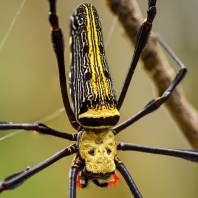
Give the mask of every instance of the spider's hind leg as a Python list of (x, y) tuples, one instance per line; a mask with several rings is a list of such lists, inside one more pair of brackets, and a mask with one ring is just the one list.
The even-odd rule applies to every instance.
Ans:
[(186, 67), (171, 49), (166, 43), (160, 36), (159, 34), (156, 34), (156, 37), (159, 42), (170, 55), (176, 62), (179, 66), (179, 71), (169, 86), (161, 95), (161, 96), (149, 102), (143, 109), (133, 116), (124, 122), (117, 126), (113, 128), (116, 134), (129, 126), (141, 118), (150, 113), (151, 113), (159, 108), (163, 103), (167, 101), (176, 87), (182, 80), (185, 76), (187, 72), (187, 68)]
[(62, 98), (67, 115), (69, 119), (71, 125), (77, 130), (79, 130), (81, 127), (76, 120), (74, 113), (70, 105), (69, 99), (67, 91), (66, 79), (65, 70), (64, 51), (64, 41), (63, 34), (60, 27), (59, 28), (58, 17), (56, 13), (56, 0), (49, 0), (49, 20), (51, 27), (51, 34), (54, 51), (56, 55), (58, 65), (59, 73), (60, 89), (61, 87)]
[(128, 89), (132, 78), (136, 67), (139, 60), (141, 54), (147, 42), (152, 28), (152, 24), (155, 17), (157, 11), (156, 8), (156, 0), (149, 0), (147, 12), (147, 18), (145, 19), (140, 27), (139, 31), (137, 35), (137, 39), (134, 52), (130, 66), (121, 90), (118, 100), (118, 109), (120, 109), (122, 105), (126, 95)]

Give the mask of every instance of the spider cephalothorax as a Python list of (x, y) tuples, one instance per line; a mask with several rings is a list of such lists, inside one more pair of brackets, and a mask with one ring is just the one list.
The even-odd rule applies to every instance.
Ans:
[[(77, 160), (78, 166), (80, 170), (78, 174), (76, 183), (78, 187), (82, 188), (87, 186), (88, 180), (92, 180), (97, 186), (103, 187), (117, 183), (120, 177), (115, 172), (116, 168), (115, 159), (117, 147), (116, 141), (115, 141), (113, 132), (109, 129), (97, 130), (97, 132), (87, 129), (79, 132), (77, 142), (78, 148), (78, 152), (80, 159), (76, 159), (73, 161)], [(113, 175), (113, 180), (108, 179)]]
[(115, 141), (113, 132), (109, 129), (105, 129), (98, 132), (95, 132), (91, 130), (88, 130), (80, 132), (78, 141), (78, 145), (79, 153), (81, 157), (85, 162), (86, 168), (87, 171), (95, 175), (97, 174), (102, 175), (110, 174), (114, 172), (116, 168), (115, 165), (114, 160), (116, 153), (116, 148), (117, 146)]

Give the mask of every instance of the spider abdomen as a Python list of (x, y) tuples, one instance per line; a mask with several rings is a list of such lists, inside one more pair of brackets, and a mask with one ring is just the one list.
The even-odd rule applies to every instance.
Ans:
[(74, 112), (77, 120), (83, 127), (88, 128), (106, 128), (116, 125), (119, 119), (120, 114), (117, 108), (117, 103), (116, 94), (114, 89), (111, 75), (109, 69), (105, 54), (103, 41), (101, 24), (96, 9), (92, 5), (87, 3), (83, 3), (76, 9), (71, 17), (70, 43), (71, 49), (71, 65), (70, 80), (71, 96), (73, 104)]

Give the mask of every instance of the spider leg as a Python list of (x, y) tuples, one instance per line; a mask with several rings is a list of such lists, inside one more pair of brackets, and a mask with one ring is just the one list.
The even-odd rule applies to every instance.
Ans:
[(146, 105), (143, 109), (133, 116), (124, 122), (117, 126), (112, 129), (116, 132), (114, 133), (117, 134), (118, 133), (135, 122), (146, 115), (158, 109), (162, 104), (168, 100), (175, 88), (181, 81), (184, 77), (187, 72), (187, 68), (185, 66), (181, 61), (160, 36), (159, 34), (156, 34), (157, 39), (164, 48), (178, 64), (180, 68), (179, 72), (177, 73), (173, 81), (170, 85), (164, 92), (161, 97), (159, 97), (153, 100)]
[(19, 130), (34, 131), (39, 133), (40, 134), (46, 135), (50, 135), (61, 138), (66, 139), (72, 141), (76, 141), (77, 139), (77, 134), (71, 134), (63, 132), (61, 132), (57, 130), (55, 130), (43, 124), (39, 123), (32, 124), (28, 123), (18, 123), (4, 122), (0, 122), (0, 130), (10, 130), (15, 129)]
[(32, 167), (28, 167), (26, 170), (12, 175), (8, 177), (3, 181), (0, 184), (0, 193), (4, 191), (13, 189), (19, 186), (28, 179), (32, 176), (46, 168), (57, 161), (62, 158), (70, 155), (76, 152), (77, 152), (77, 148), (76, 144), (73, 144), (68, 147), (63, 149), (55, 154), (44, 161)]
[(134, 144), (128, 143), (123, 143), (119, 142), (117, 146), (118, 151), (119, 150), (126, 151), (137, 151), (149, 153), (156, 154), (171, 156), (180, 158), (194, 162), (198, 163), (198, 151), (196, 150), (184, 150), (176, 149), (162, 148), (146, 146)]
[[(187, 160), (193, 161), (194, 162), (198, 162), (198, 151), (194, 150), (187, 150), (171, 149), (163, 148), (153, 147), (138, 145), (137, 144), (125, 143), (119, 142), (117, 145), (117, 150), (128, 151), (137, 151), (149, 153), (156, 154), (171, 156), (181, 158)], [(129, 172), (126, 176), (127, 177), (129, 176)], [(127, 181), (126, 178), (125, 180)], [(129, 186), (128, 182), (127, 183)], [(124, 177), (125, 179), (125, 176)]]
[(68, 197), (71, 198), (76, 198), (76, 178), (79, 171), (80, 170), (76, 167), (71, 166), (69, 174), (69, 193)]
[(56, 14), (56, 1), (54, 0), (49, 0), (50, 7), (49, 14), (49, 21), (51, 25), (51, 33), (52, 41), (58, 64), (59, 72), (59, 77), (60, 85), (62, 96), (62, 98), (67, 115), (72, 126), (77, 130), (81, 129), (80, 128), (80, 126), (77, 122), (69, 101), (67, 90), (66, 79), (65, 71), (64, 52), (64, 40), (63, 35), (58, 23), (58, 18)]
[(185, 68), (185, 66), (173, 51), (163, 39), (160, 35), (159, 33), (155, 33), (155, 36), (157, 40), (161, 45), (177, 63), (181, 68)]
[(156, 6), (156, 0), (150, 0), (148, 6), (147, 14), (147, 18), (144, 21), (139, 30), (138, 37), (137, 35), (137, 40), (133, 56), (127, 75), (120, 94), (118, 100), (118, 109), (122, 108), (121, 107), (127, 92), (129, 86), (138, 61), (141, 54), (146, 44), (150, 33), (152, 28), (152, 23), (155, 17), (156, 13), (156, 9), (155, 4)]
[(130, 174), (124, 165), (123, 162), (116, 157), (115, 160), (116, 167), (119, 172), (121, 173), (129, 187), (132, 194), (133, 194), (134, 198), (142, 198), (142, 196), (139, 191), (137, 187)]
[[(78, 156), (77, 154), (74, 158), (73, 162), (70, 169), (69, 176), (69, 196), (67, 197), (72, 198), (76, 198), (76, 188), (78, 184), (77, 183), (77, 176), (80, 169), (84, 166), (85, 166), (85, 165), (80, 158), (79, 154)], [(84, 187), (88, 186), (87, 185), (88, 180), (86, 180), (86, 183)]]

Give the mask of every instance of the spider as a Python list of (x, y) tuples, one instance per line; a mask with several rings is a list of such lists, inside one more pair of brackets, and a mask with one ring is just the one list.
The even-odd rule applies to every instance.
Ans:
[[(71, 67), (70, 78), (70, 86), (73, 109), (70, 105), (67, 91), (64, 61), (64, 49), (63, 38), (56, 13), (56, 9), (55, 0), (49, 0), (50, 8), (49, 19), (52, 29), (52, 41), (57, 59), (58, 63), (61, 90), (64, 106), (70, 122), (73, 127), (79, 132), (75, 134), (62, 133), (43, 124), (19, 124), (0, 122), (0, 130), (6, 130), (13, 129), (34, 130), (41, 134), (45, 134), (54, 136), (76, 142), (68, 147), (63, 149), (44, 161), (33, 167), (29, 167), (24, 171), (12, 175), (0, 183), (0, 192), (18, 187), (30, 177), (44, 169), (60, 159), (69, 155), (75, 154), (70, 170), (69, 185), (69, 198), (76, 197), (76, 187), (85, 188), (90, 180), (99, 187), (104, 187), (109, 186), (118, 182), (119, 177), (115, 170), (117, 169), (123, 176), (131, 192), (134, 197), (142, 197), (140, 192), (124, 164), (117, 156), (117, 150), (131, 150), (172, 156), (197, 161), (197, 152), (171, 149), (154, 148), (132, 144), (116, 142), (114, 138), (117, 134), (144, 116), (158, 109), (169, 97), (174, 89), (184, 77), (187, 71), (184, 65), (180, 63), (180, 69), (174, 80), (162, 96), (150, 102), (139, 112), (126, 121), (116, 126), (120, 116), (119, 111), (123, 102), (132, 77), (141, 53), (148, 39), (156, 12), (156, 0), (150, 0), (148, 6), (148, 16), (140, 28), (138, 39), (129, 71), (118, 99), (116, 99), (116, 95), (113, 86), (111, 75), (106, 61), (99, 18), (96, 9), (90, 4), (85, 3), (78, 6), (71, 17), (70, 24)], [(159, 36), (158, 39), (166, 49), (170, 52), (168, 47)], [(113, 179), (108, 179), (113, 175)]]

